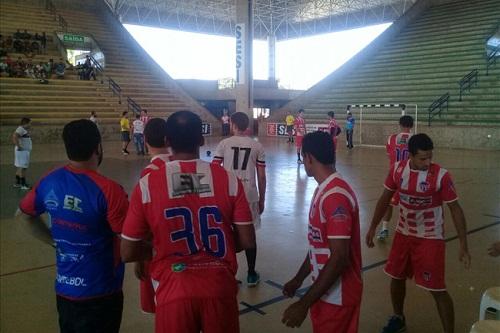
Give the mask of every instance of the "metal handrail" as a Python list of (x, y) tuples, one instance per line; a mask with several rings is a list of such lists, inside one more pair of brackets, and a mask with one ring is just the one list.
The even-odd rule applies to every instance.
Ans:
[(58, 20), (59, 24), (65, 33), (68, 29), (68, 25), (65, 19), (59, 14), (58, 15)]
[(108, 77), (108, 88), (112, 90), (113, 94), (113, 95), (117, 95), (119, 99), (119, 104), (121, 104), (121, 92), (122, 90), (120, 86), (112, 79)]
[(473, 85), (477, 86), (478, 78), (478, 73), (479, 73), (478, 69), (474, 69), (462, 78), (458, 83), (460, 87), (460, 94), (459, 101), (462, 101), (462, 96), (464, 91), (470, 91)]
[[(428, 110), (428, 124), (430, 127), (432, 118), (437, 114), (440, 118), (441, 116), (441, 112), (445, 105), (446, 105), (446, 110), (448, 110), (448, 107), (450, 95), (448, 91), (447, 93), (443, 95), (439, 98), (434, 101), (429, 107)], [(440, 109), (437, 111), (435, 110)]]
[(142, 111), (142, 109), (139, 104), (136, 103), (132, 98), (128, 97), (127, 98), (127, 109), (129, 112), (132, 108), (132, 110), (136, 116), (138, 114), (140, 115)]
[(489, 72), (489, 67), (496, 65), (496, 62), (500, 52), (500, 45), (498, 45), (492, 53), (487, 57), (486, 72), (486, 76), (488, 76)]

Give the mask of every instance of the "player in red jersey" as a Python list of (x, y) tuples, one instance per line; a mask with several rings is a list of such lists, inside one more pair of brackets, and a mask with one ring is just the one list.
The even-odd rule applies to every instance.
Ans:
[(246, 249), (255, 247), (255, 234), (250, 211), (241, 180), (221, 167), (199, 159), (199, 149), (203, 142), (201, 118), (190, 111), (178, 111), (167, 119), (167, 144), (172, 150), (174, 160), (142, 177), (132, 194), (130, 207), (123, 227), (122, 260), (127, 262), (151, 259), (151, 248), (144, 240), (152, 233), (154, 255), (151, 265), (151, 275), (155, 282), (156, 302), (155, 332), (202, 332), (212, 333), (239, 332), (236, 274), (237, 269), (236, 248)]
[[(413, 127), (413, 118), (407, 114), (399, 118), (400, 132), (401, 133), (390, 135), (386, 144), (386, 149), (389, 160), (390, 166), (391, 167), (397, 162), (408, 159), (409, 152), (408, 149), (408, 142), (411, 135), (411, 131)], [(389, 236), (388, 224), (392, 217), (392, 206), (398, 206), (398, 194), (395, 193), (382, 220), (382, 226), (376, 238), (380, 240), (385, 240)]]
[(303, 109), (300, 109), (297, 116), (294, 121), (294, 127), (296, 135), (296, 140), (297, 156), (298, 158), (297, 163), (302, 163), (301, 156), (301, 152), (302, 142), (303, 138), (306, 133), (306, 128), (305, 121), (303, 117), (304, 111)]
[(358, 332), (359, 315), (362, 292), (359, 208), (355, 194), (350, 186), (335, 169), (335, 157), (331, 136), (324, 132), (316, 132), (305, 135), (303, 142), (302, 153), (307, 176), (313, 176), (319, 184), (314, 194), (309, 211), (309, 250), (303, 263), (295, 277), (284, 286), (283, 294), (292, 298), (307, 276), (312, 272), (313, 284), (301, 299), (288, 307), (284, 312), (282, 322), (290, 327), (299, 327), (307, 315), (309, 308), (314, 333), (332, 332), (353, 333)]
[(409, 159), (398, 162), (392, 166), (384, 184), (385, 189), (378, 201), (366, 239), (368, 247), (374, 247), (373, 239), (377, 226), (380, 222), (394, 193), (399, 191), (399, 202), (400, 216), (389, 258), (384, 270), (391, 278), (391, 297), (394, 313), (382, 333), (403, 332), (406, 328), (403, 310), (406, 288), (406, 279), (414, 276), (417, 285), (429, 291), (435, 300), (445, 333), (454, 332), (454, 317), (453, 302), (445, 287), (445, 252), (443, 203), (448, 204), (460, 243), (459, 258), (467, 270), (470, 265), (470, 257), (467, 242), (466, 223), (451, 176), (447, 170), (432, 162), (433, 142), (426, 134), (418, 134), (411, 137), (408, 144)]
[(329, 111), (331, 112), (328, 112), (329, 120), (328, 127), (328, 131), (333, 141), (334, 149), (334, 151), (336, 151), (337, 143), (337, 137), (341, 132), (341, 130), (337, 123), (335, 119), (335, 115), (333, 111)]
[[(148, 149), (152, 156), (151, 163), (145, 167), (141, 173), (141, 178), (153, 171), (161, 168), (167, 162), (171, 160), (171, 154), (166, 144), (166, 121), (160, 118), (154, 118), (149, 120), (145, 127), (144, 132), (145, 142)], [(150, 272), (150, 261), (140, 261), (135, 263), (134, 267), (135, 275), (140, 281), (140, 302), (142, 311), (146, 313), (155, 313), (155, 308), (156, 308), (154, 296), (155, 296), (154, 288)]]

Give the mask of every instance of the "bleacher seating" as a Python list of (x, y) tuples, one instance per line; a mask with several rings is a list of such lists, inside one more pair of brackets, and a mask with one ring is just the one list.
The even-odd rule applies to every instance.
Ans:
[[(486, 67), (485, 56), (485, 39), (499, 21), (500, 15), (499, 0), (458, 1), (457, 2), (439, 5), (431, 8), (409, 25), (372, 58), (343, 79), (324, 83), (330, 86), (310, 102), (305, 103), (306, 119), (313, 122), (317, 120), (325, 123), (327, 111), (344, 111), (347, 104), (384, 104), (395, 103), (418, 104), (420, 117), (426, 118), (427, 107), (436, 99), (448, 91), (451, 96), (448, 111), (433, 120), (433, 124), (462, 125), (500, 125), (500, 65), (492, 69), (489, 76), (485, 76)], [(478, 86), (464, 96), (463, 101), (459, 102), (459, 89), (458, 80), (475, 68), (480, 70)], [(394, 121), (394, 110), (380, 109), (363, 116), (366, 121)], [(339, 119), (345, 117), (345, 112), (341, 112)]]
[[(75, 71), (70, 69), (66, 69), (64, 80), (50, 79), (48, 84), (44, 85), (30, 78), (18, 78), (0, 77), (0, 124), (7, 127), (17, 125), (21, 117), (31, 117), (35, 126), (46, 125), (52, 126), (61, 125), (72, 119), (88, 118), (91, 111), (96, 111), (102, 123), (115, 123), (120, 113), (124, 108), (106, 87), (102, 85), (97, 81), (85, 81), (79, 80)], [(11, 35), (18, 29), (27, 29), (29, 33), (46, 32), (48, 39), (46, 53), (37, 55), (32, 58), (32, 64), (45, 63), (52, 59), (57, 63), (61, 56), (53, 40), (53, 32), (60, 29), (51, 14), (43, 8), (29, 5), (2, 1), (0, 15), (0, 34), (5, 35)], [(25, 54), (9, 53), (10, 59), (15, 60), (19, 57), (26, 61)]]
[[(83, 3), (79, 11), (57, 8), (57, 13), (63, 17), (68, 24), (68, 31), (78, 33), (93, 35), (106, 57), (105, 75), (111, 78), (121, 86), (123, 103), (121, 105), (106, 84), (101, 84), (100, 80), (83, 81), (78, 79), (77, 74), (74, 70), (67, 70), (64, 80), (51, 79), (45, 86), (32, 79), (0, 78), (0, 123), (3, 127), (2, 132), (10, 130), (5, 126), (10, 127), (18, 124), (20, 118), (26, 116), (33, 118), (34, 125), (40, 129), (40, 125), (59, 126), (72, 119), (88, 118), (91, 111), (96, 111), (101, 125), (112, 124), (116, 129), (105, 131), (109, 133), (118, 130), (118, 120), (122, 111), (127, 109), (126, 97), (130, 97), (153, 117), (158, 116), (165, 117), (172, 112), (182, 109), (193, 109), (200, 114), (204, 120), (214, 120), (210, 113), (196, 102), (164, 82), (172, 81), (171, 85), (175, 87), (175, 82), (162, 72), (152, 73), (146, 63), (150, 59), (145, 59), (132, 48), (123, 37), (124, 30), (111, 29), (104, 15), (91, 6)], [(51, 58), (57, 62), (60, 56), (52, 36), (54, 31), (62, 31), (52, 13), (42, 7), (12, 1), (2, 0), (0, 15), (0, 35), (11, 35), (18, 29), (27, 29), (29, 33), (46, 32), (48, 37), (46, 54), (34, 56), (33, 63), (46, 62)], [(19, 54), (9, 54), (14, 61)], [(41, 134), (39, 140), (45, 140)], [(48, 135), (53, 139), (58, 136)]]

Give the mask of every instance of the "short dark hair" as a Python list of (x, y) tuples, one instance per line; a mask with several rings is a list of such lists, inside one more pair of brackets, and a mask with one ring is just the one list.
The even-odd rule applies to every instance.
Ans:
[(26, 117), (22, 117), (24, 118), (21, 118), (21, 120), (20, 124), (23, 125), (27, 124), (31, 122), (31, 119)]
[(77, 161), (88, 161), (93, 155), (101, 141), (101, 136), (95, 123), (86, 119), (81, 119), (70, 122), (64, 126), (62, 137), (65, 145), (67, 155), (70, 160)]
[(400, 125), (404, 128), (413, 128), (414, 121), (412, 116), (407, 115), (403, 115), (405, 116), (400, 117), (399, 122)]
[(155, 148), (162, 148), (166, 146), (165, 140), (166, 134), (166, 120), (159, 118), (154, 118), (149, 120), (146, 125), (144, 129), (144, 135), (146, 143)]
[(135, 117), (136, 119), (140, 119), (140, 114), (136, 114)]
[(325, 165), (335, 164), (335, 154), (333, 145), (333, 141), (330, 135), (325, 132), (321, 131), (316, 131), (307, 134), (304, 136), (302, 144), (302, 154), (310, 154), (314, 157), (321, 163)]
[(413, 135), (409, 140), (408, 144), (408, 148), (411, 155), (416, 155), (418, 150), (425, 151), (433, 150), (434, 149), (432, 140), (428, 135), (424, 133), (420, 133), (420, 134)]
[(306, 111), (304, 109), (300, 109), (299, 108), (298, 113), (302, 113), (300, 112), (304, 113)]
[(247, 115), (245, 113), (241, 112), (237, 112), (232, 115), (231, 116), (231, 122), (236, 125), (237, 128), (241, 131), (245, 131), (248, 127), (249, 123), (249, 119)]
[(128, 114), (128, 111), (123, 111), (122, 114), (122, 116), (124, 116)]
[(166, 122), (166, 137), (169, 142), (171, 147), (174, 152), (191, 153), (195, 153), (201, 145), (203, 141), (202, 130), (202, 122), (200, 117), (191, 111), (182, 110), (174, 113), (170, 116), (168, 118)]
[(331, 111), (327, 113), (328, 116), (332, 118), (334, 118), (335, 115), (333, 111)]

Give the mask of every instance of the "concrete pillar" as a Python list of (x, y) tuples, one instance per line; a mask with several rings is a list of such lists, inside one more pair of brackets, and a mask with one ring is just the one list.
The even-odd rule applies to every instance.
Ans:
[(236, 0), (236, 85), (235, 89), (236, 97), (236, 110), (246, 113), (250, 119), (249, 129), (253, 129), (253, 70), (252, 65), (253, 21), (253, 0)]
[(268, 79), (274, 88), (275, 85), (276, 79), (276, 37), (274, 33), (270, 33), (267, 38), (268, 44)]

